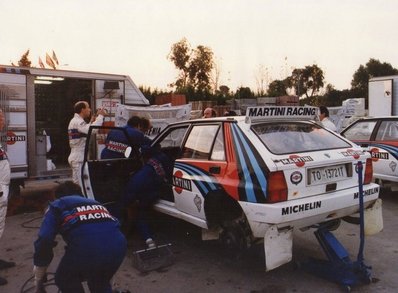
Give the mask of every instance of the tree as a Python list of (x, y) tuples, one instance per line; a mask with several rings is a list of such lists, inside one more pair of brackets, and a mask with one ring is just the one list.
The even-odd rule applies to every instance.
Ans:
[(31, 61), (29, 59), (29, 55), (28, 57), (30, 50), (28, 49), (21, 57), (21, 58), (18, 62), (18, 66), (23, 67), (31, 67)]
[(182, 40), (172, 45), (172, 47), (168, 57), (174, 64), (179, 71), (179, 75), (175, 83), (171, 84), (171, 85), (176, 87), (176, 91), (181, 92), (187, 91), (188, 88), (192, 88), (193, 90), (201, 92), (201, 95), (210, 91), (211, 85), (211, 71), (214, 65), (212, 50), (208, 47), (200, 45), (193, 49), (184, 37)]
[(304, 68), (294, 69), (291, 76), (287, 78), (288, 82), (288, 87), (294, 88), (296, 95), (300, 97), (304, 94), (308, 98), (315, 96), (324, 85), (324, 76), (323, 72), (321, 68), (320, 68), (315, 64), (311, 66), (307, 66)]
[(286, 92), (287, 86), (287, 80), (275, 80), (270, 83), (268, 88), (267, 95), (272, 97), (283, 96), (287, 94)]
[(176, 43), (172, 45), (172, 47), (168, 57), (174, 64), (179, 71), (179, 76), (176, 81), (172, 86), (175, 86), (177, 89), (186, 87), (188, 82), (189, 74), (188, 70), (191, 51), (191, 47), (187, 40), (184, 38)]
[(235, 97), (238, 99), (250, 99), (255, 97), (254, 93), (252, 91), (249, 87), (242, 87), (238, 88), (235, 94)]
[(270, 79), (269, 77), (268, 68), (267, 68), (263, 65), (259, 65), (258, 70), (255, 74), (257, 89), (257, 95), (260, 96), (260, 97), (265, 95), (266, 94), (266, 90)]
[(356, 97), (362, 97), (368, 100), (368, 85), (369, 79), (373, 77), (393, 75), (398, 74), (398, 69), (393, 68), (391, 64), (386, 62), (382, 63), (379, 60), (371, 58), (365, 65), (360, 65), (354, 74), (351, 82), (352, 90), (355, 90), (359, 96)]
[(193, 85), (196, 90), (201, 91), (210, 91), (211, 86), (210, 83), (211, 79), (210, 75), (214, 65), (213, 58), (213, 53), (210, 48), (200, 45), (192, 51), (191, 59), (189, 65), (189, 81), (191, 85)]

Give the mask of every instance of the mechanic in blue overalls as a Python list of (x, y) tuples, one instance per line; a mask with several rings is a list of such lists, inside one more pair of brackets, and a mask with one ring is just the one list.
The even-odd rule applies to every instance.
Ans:
[(156, 246), (153, 236), (148, 224), (147, 218), (151, 208), (155, 201), (159, 198), (160, 188), (171, 179), (173, 165), (169, 157), (163, 153), (156, 147), (145, 146), (141, 146), (141, 151), (145, 164), (136, 172), (130, 178), (124, 195), (122, 199), (122, 206), (126, 206), (130, 204), (134, 201), (138, 201), (137, 219), (136, 224), (138, 229), (148, 248), (152, 248)]
[(68, 181), (59, 186), (55, 192), (56, 200), (50, 203), (43, 220), (37, 239), (34, 244), (34, 273), (36, 288), (36, 292), (44, 292), (44, 284), (47, 268), (53, 258), (53, 247), (57, 244), (54, 240), (59, 232), (66, 243), (65, 252), (57, 268), (54, 281), (62, 293), (84, 293), (82, 282), (86, 280), (91, 293), (112, 293), (110, 281), (121, 264), (126, 254), (127, 242), (120, 229), (118, 220), (111, 215), (106, 208), (96, 201), (82, 197), (80, 187), (72, 182)]
[(119, 130), (111, 130), (108, 134), (105, 143), (105, 147), (101, 153), (101, 159), (125, 158), (125, 150), (129, 145), (130, 147), (129, 138), (131, 142), (136, 151), (145, 143), (144, 133), (139, 129), (141, 121), (141, 118), (137, 116), (133, 116), (127, 121), (127, 125), (123, 127), (125, 128), (129, 139), (126, 136), (124, 132)]

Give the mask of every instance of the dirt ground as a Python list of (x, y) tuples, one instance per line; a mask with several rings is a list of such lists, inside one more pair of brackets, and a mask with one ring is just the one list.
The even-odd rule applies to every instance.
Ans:
[[(141, 249), (143, 244), (132, 228), (128, 233), (129, 251), (122, 265), (113, 280), (114, 288), (127, 289), (131, 292), (242, 292), (252, 293), (299, 292), (342, 292), (343, 287), (305, 272), (291, 263), (267, 273), (264, 269), (264, 253), (261, 245), (257, 245), (238, 257), (230, 257), (218, 242), (201, 242), (200, 237), (200, 230), (189, 224), (163, 215), (155, 214), (153, 225), (158, 243), (172, 243), (171, 249), (174, 255), (174, 263), (170, 266), (157, 270), (143, 273), (133, 267), (133, 251)], [(372, 273), (373, 283), (353, 288), (353, 292), (395, 292), (398, 285), (397, 271), (398, 263), (398, 233), (396, 233), (398, 226), (398, 195), (390, 193), (382, 196), (383, 204), (384, 230), (375, 236), (367, 237), (365, 245), (365, 263), (373, 267)], [(41, 210), (25, 211), (7, 218), (6, 230), (0, 242), (0, 258), (15, 261), (16, 267), (0, 271), (0, 275), (8, 280), (8, 284), (0, 287), (0, 292), (31, 292), (32, 282), (28, 280), (32, 275), (32, 264), (33, 242), (36, 237), (42, 214)], [(294, 260), (303, 260), (309, 257), (325, 258), (311, 230), (304, 232), (296, 232), (294, 242)], [(352, 260), (356, 260), (359, 241), (359, 227), (342, 222), (341, 227), (334, 233), (347, 249)], [(60, 237), (55, 252), (55, 258), (47, 271), (54, 272), (63, 251), (63, 243)], [(46, 289), (48, 293), (58, 292), (54, 285), (49, 285)]]

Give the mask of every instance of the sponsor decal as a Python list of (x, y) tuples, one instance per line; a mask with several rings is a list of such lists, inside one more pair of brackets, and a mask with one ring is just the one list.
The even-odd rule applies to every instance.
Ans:
[(342, 152), (340, 152), (344, 155), (343, 156), (347, 157), (351, 157), (351, 156), (355, 158), (353, 159), (358, 159), (360, 156), (364, 154), (364, 152), (362, 151), (355, 151), (351, 149), (346, 150), (348, 151)]
[(1, 139), (7, 143), (7, 145), (12, 145), (16, 143), (17, 142), (22, 141), (26, 141), (26, 136), (24, 135), (17, 135), (13, 132), (12, 131), (8, 131), (6, 134), (6, 136)]
[(395, 172), (397, 164), (395, 162), (391, 161), (389, 165), (389, 166), (393, 172)]
[(282, 209), (281, 214), (282, 212), (282, 216), (306, 211), (310, 210), (317, 209), (321, 208), (322, 202), (320, 201), (315, 201), (317, 202), (313, 202), (297, 205), (291, 206), (283, 208)]
[(281, 163), (285, 165), (292, 164), (296, 164), (297, 167), (303, 167), (305, 164), (305, 162), (313, 161), (312, 157), (310, 156), (305, 156), (301, 157), (297, 155), (290, 155), (289, 158), (283, 159), (280, 160)]
[[(374, 187), (376, 188), (373, 188), (366, 190), (363, 191), (363, 196), (367, 196), (378, 193), (379, 192), (379, 188), (378, 187)], [(354, 195), (354, 199), (357, 199), (359, 195), (359, 192), (355, 192)]]
[(301, 182), (303, 177), (302, 173), (298, 171), (294, 171), (291, 175), (290, 177), (290, 181), (294, 184), (297, 185)]
[(105, 207), (101, 205), (86, 205), (77, 207), (68, 215), (64, 217), (62, 225), (64, 228), (78, 223), (91, 222), (95, 222), (99, 220), (105, 220), (109, 219), (111, 220), (115, 220), (113, 217)]
[(183, 189), (190, 191), (192, 191), (192, 185), (191, 180), (189, 180), (181, 177), (183, 176), (182, 172), (178, 170), (178, 171), (175, 172), (172, 179), (173, 183), (174, 188), (175, 186), (175, 191), (180, 195)]
[(120, 153), (124, 153), (125, 152), (128, 145), (123, 143), (111, 140), (109, 140), (109, 141), (106, 145), (106, 147), (108, 150)]
[(247, 116), (250, 117), (276, 117), (297, 116), (302, 117), (315, 116), (317, 113), (317, 108), (313, 107), (298, 107), (288, 106), (282, 107), (275, 106), (271, 107), (252, 107), (248, 108), (248, 112)]
[(377, 148), (372, 148), (370, 151), (372, 159), (372, 161), (376, 162), (377, 161), (380, 159), (387, 160), (389, 160), (389, 153), (385, 152), (379, 152), (381, 151)]
[(200, 197), (197, 195), (196, 195), (194, 199), (194, 203), (198, 210), (199, 213), (201, 210), (202, 205), (202, 201)]

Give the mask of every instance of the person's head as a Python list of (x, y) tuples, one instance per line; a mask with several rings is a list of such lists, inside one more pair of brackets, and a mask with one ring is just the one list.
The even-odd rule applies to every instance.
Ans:
[(5, 117), (3, 112), (0, 108), (0, 131), (3, 130), (3, 129), (5, 125)]
[(326, 106), (321, 106), (319, 107), (320, 113), (319, 117), (320, 119), (321, 122), (324, 118), (329, 117), (329, 112)]
[(91, 110), (89, 104), (85, 101), (78, 101), (74, 106), (74, 112), (80, 115), (83, 119), (88, 118), (89, 118), (91, 114)]
[(140, 121), (140, 125), (139, 127), (141, 131), (145, 133), (149, 131), (152, 127), (151, 123), (149, 119), (145, 117), (141, 117)]
[(83, 196), (80, 186), (71, 181), (66, 181), (62, 183), (55, 189), (55, 196), (56, 198), (60, 198), (66, 196), (76, 195)]
[(138, 128), (140, 127), (141, 119), (141, 118), (137, 116), (133, 116), (129, 118), (127, 122), (127, 125), (134, 128)]
[(204, 115), (203, 118), (209, 118), (216, 117), (216, 113), (214, 109), (210, 108), (206, 108), (204, 111)]

